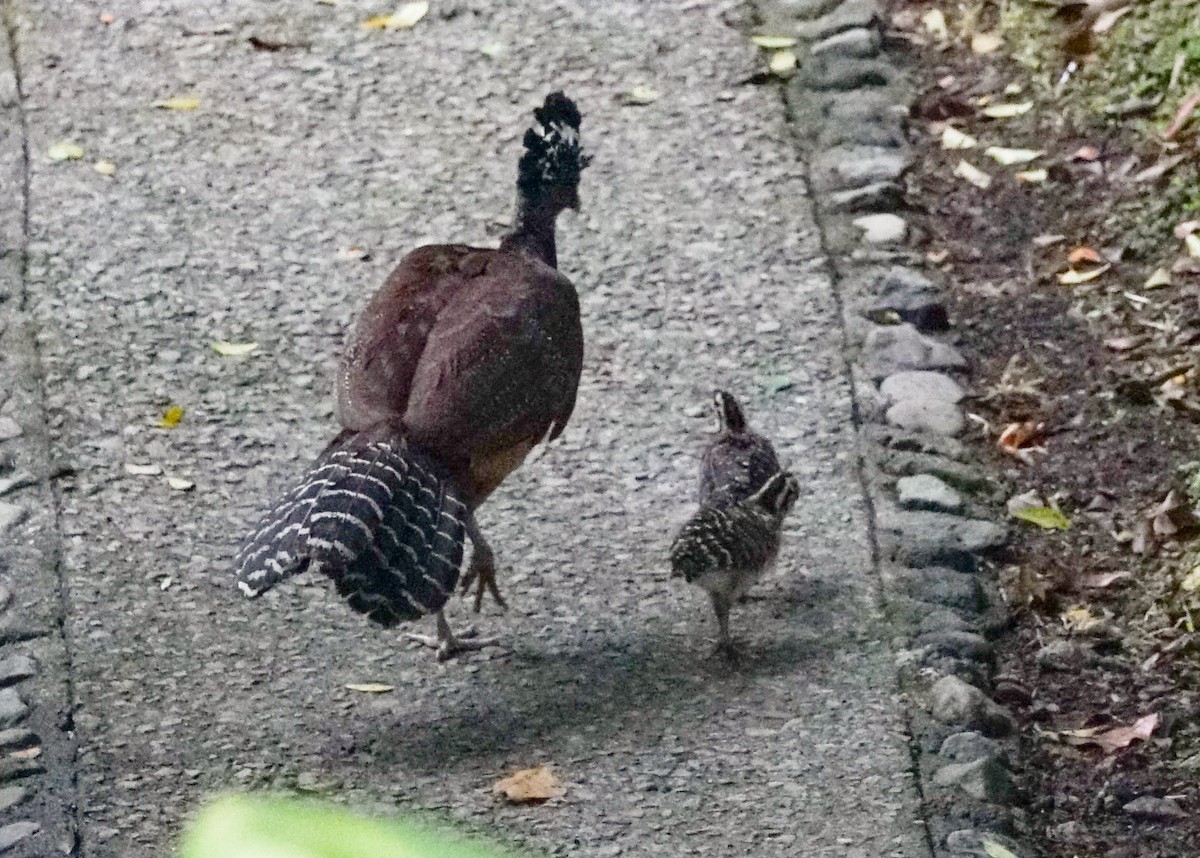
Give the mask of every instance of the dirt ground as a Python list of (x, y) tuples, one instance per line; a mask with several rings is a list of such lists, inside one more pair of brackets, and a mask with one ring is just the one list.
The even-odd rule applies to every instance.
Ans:
[[(962, 46), (939, 50), (922, 37), (919, 16), (932, 7), (923, 6), (900, 16), (897, 38), (910, 44), (922, 94), (912, 114), (912, 139), (919, 152), (907, 191), (928, 257), (948, 277), (952, 315), (975, 370), (969, 436), (981, 461), (1004, 472), (1013, 495), (1035, 490), (1071, 519), (1066, 531), (1021, 525), (1008, 561), (997, 569), (1017, 618), (1001, 643), (996, 692), (1022, 722), (1022, 775), (1031, 827), (1051, 857), (1165, 858), (1194, 855), (1200, 839), (1200, 721), (1197, 717), (1200, 665), (1180, 581), (1189, 569), (1187, 549), (1194, 527), (1181, 468), (1196, 456), (1195, 345), (1191, 342), (1199, 279), (1185, 260), (1162, 289), (1142, 288), (1159, 261), (1153, 253), (1178, 241), (1167, 234), (1159, 248), (1121, 233), (1139, 199), (1149, 202), (1172, 177), (1131, 179), (1162, 160), (1155, 142), (1127, 124), (1077, 124), (1038, 100), (1025, 115), (1000, 121), (979, 114), (980, 97), (1007, 104), (1027, 98), (1028, 73), (999, 52), (981, 56)], [(1125, 726), (1154, 713), (1159, 717), (1149, 740), (1111, 751), (1062, 731)], [(1038, 427), (1023, 461), (1001, 450), (996, 441), (1007, 426), (1028, 421)], [(999, 168), (982, 153), (988, 145), (1044, 150), (1030, 166)], [(978, 148), (961, 152), (941, 148), (945, 124), (978, 139)], [(960, 159), (989, 171), (993, 184), (984, 190), (953, 173)], [(1110, 264), (1100, 277), (1070, 287), (1057, 277), (1071, 268), (1088, 272)], [(1068, 264), (1068, 254), (1076, 247), (1094, 248), (1101, 259)], [(1014, 170), (1046, 168), (1043, 182), (1018, 182)], [(1172, 487), (1184, 501), (1152, 522)], [(1179, 149), (1195, 153), (1194, 140), (1182, 138)]]

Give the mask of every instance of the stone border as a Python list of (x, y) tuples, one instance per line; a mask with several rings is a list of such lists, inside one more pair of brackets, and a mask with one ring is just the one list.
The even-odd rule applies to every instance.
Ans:
[(24, 288), (27, 260), (29, 159), (17, 51), (18, 23), (13, 5), (0, 0), (0, 194), (19, 203), (0, 210), (0, 853), (17, 858), (45, 858), (76, 853), (77, 843), (73, 693), (65, 628), (65, 590), (60, 575), (60, 541), (56, 479), (64, 469), (51, 466), (40, 357)]
[(909, 704), (910, 741), (931, 851), (935, 858), (988, 858), (988, 840), (1020, 858), (1035, 854), (1018, 840), (1029, 830), (1010, 768), (1016, 752), (1016, 724), (1002, 703), (1021, 691), (995, 680), (992, 638), (1004, 627), (1007, 618), (990, 576), (980, 574), (980, 559), (1004, 551), (1007, 529), (993, 520), (1002, 494), (990, 475), (967, 462), (964, 446), (954, 438), (966, 425), (960, 404), (968, 364), (957, 349), (939, 289), (920, 269), (921, 257), (908, 249), (901, 179), (911, 157), (904, 126), (912, 93), (900, 64), (884, 52), (880, 8), (874, 0), (758, 0), (759, 33), (797, 36), (798, 68), (785, 86), (785, 104), (800, 152), (842, 315), (859, 438), (860, 473), (874, 531), (873, 539), (883, 604), (893, 623), (899, 683)]

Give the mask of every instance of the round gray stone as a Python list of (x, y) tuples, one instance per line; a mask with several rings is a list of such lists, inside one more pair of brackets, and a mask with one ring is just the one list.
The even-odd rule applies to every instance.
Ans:
[(926, 370), (911, 370), (896, 373), (887, 377), (880, 385), (880, 392), (886, 401), (895, 403), (912, 400), (945, 402), (951, 404), (957, 404), (966, 393), (959, 384), (943, 373)]
[(948, 436), (958, 435), (964, 427), (965, 422), (960, 410), (953, 404), (936, 401), (917, 401), (909, 400), (896, 403), (888, 409), (885, 416), (889, 423), (904, 429), (927, 431)]
[(938, 751), (939, 756), (957, 763), (972, 762), (986, 757), (999, 756), (999, 746), (996, 741), (987, 737), (976, 731), (965, 731), (950, 735), (943, 742)]
[(998, 738), (1010, 735), (1015, 727), (1012, 717), (1005, 709), (991, 700), (978, 689), (953, 676), (946, 676), (936, 682), (930, 691), (930, 711), (935, 719), (947, 724), (961, 725), (989, 736)]
[(962, 496), (940, 479), (930, 474), (921, 474), (913, 476), (904, 477), (896, 481), (900, 504), (903, 508), (932, 510), (953, 513), (961, 510), (963, 503)]

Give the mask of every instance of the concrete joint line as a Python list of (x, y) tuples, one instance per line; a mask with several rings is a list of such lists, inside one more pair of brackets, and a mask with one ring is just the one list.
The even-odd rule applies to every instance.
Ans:
[(909, 159), (902, 123), (911, 97), (901, 67), (883, 51), (876, 26), (881, 12), (872, 0), (847, 0), (835, 5), (789, 0), (758, 0), (762, 30), (799, 36), (800, 69), (783, 85), (785, 105), (802, 159), (843, 327), (846, 372), (859, 439), (858, 473), (869, 523), (879, 595), (893, 624), (898, 682), (904, 699), (914, 779), (923, 811), (929, 854), (935, 858), (987, 855), (989, 841), (1023, 857), (1032, 854), (1018, 843), (1023, 822), (1007, 761), (1015, 746), (1013, 717), (983, 690), (992, 687), (993, 649), (988, 637), (1004, 622), (992, 583), (979, 574), (980, 559), (1003, 549), (1008, 533), (995, 519), (993, 482), (964, 461), (963, 445), (954, 438), (964, 427), (961, 378), (967, 363), (946, 335), (950, 325), (938, 286), (919, 269), (920, 257), (906, 248), (907, 230), (899, 181)]
[(0, 0), (0, 127), (0, 170), (12, 179), (18, 203), (8, 215), (0, 215), (0, 235), (8, 249), (0, 261), (0, 351), (9, 367), (0, 401), (17, 400), (0, 427), (0, 537), (0, 721), (0, 803), (4, 824), (0, 829), (0, 852), (15, 857), (80, 854), (75, 742), (73, 737), (74, 685), (66, 620), (68, 597), (62, 566), (61, 499), (53, 480), (32, 479), (29, 472), (50, 473), (45, 380), (39, 345), (28, 315), (28, 275), (32, 166), (20, 56), (21, 10), (10, 0)]

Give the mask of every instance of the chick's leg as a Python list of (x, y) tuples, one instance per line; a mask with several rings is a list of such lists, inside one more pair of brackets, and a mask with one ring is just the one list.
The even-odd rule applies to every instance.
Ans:
[(729, 631), (729, 613), (731, 602), (730, 594), (715, 591), (710, 593), (713, 606), (718, 622), (719, 632), (718, 641), (713, 654), (720, 654), (732, 659), (737, 658), (737, 651)]
[(466, 595), (475, 584), (473, 609), (476, 613), (480, 612), (485, 591), (490, 593), (501, 608), (507, 610), (507, 604), (498, 589), (495, 578), (495, 555), (482, 534), (473, 513), (469, 513), (466, 523), (466, 532), (472, 543), (472, 555), (471, 560), (460, 581), (461, 594)]
[(462, 652), (479, 650), (489, 646), (498, 645), (498, 639), (474, 637), (474, 632), (464, 632), (461, 637), (454, 634), (445, 618), (443, 611), (438, 611), (436, 616), (437, 630), (436, 636), (431, 636), (408, 633), (406, 637), (436, 650), (437, 661), (445, 661)]

